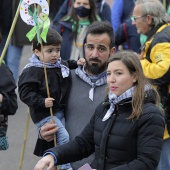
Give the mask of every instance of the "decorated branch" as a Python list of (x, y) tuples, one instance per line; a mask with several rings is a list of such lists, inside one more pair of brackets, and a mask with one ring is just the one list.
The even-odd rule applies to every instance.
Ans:
[[(46, 42), (46, 36), (48, 32), (48, 29), (50, 25), (50, 20), (48, 16), (49, 14), (49, 8), (48, 4), (46, 0), (23, 0), (21, 4), (20, 10), (20, 14), (23, 21), (29, 25), (35, 26), (27, 33), (26, 37), (30, 40), (28, 41), (32, 41), (35, 36), (37, 36), (37, 39), (40, 44), (41, 42), (41, 37), (43, 41)], [(37, 4), (41, 7), (41, 11), (38, 15), (38, 11), (36, 7), (34, 7), (34, 11), (33, 12), (30, 10), (30, 6), (33, 4)], [(41, 33), (40, 34), (40, 29), (43, 28)]]

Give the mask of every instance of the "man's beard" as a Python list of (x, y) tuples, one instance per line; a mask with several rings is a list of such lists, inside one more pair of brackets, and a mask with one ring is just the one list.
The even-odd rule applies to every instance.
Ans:
[[(101, 73), (106, 70), (106, 68), (107, 62), (106, 62), (99, 66), (99, 63), (92, 63), (90, 66), (89, 62), (86, 61), (86, 69), (91, 73), (94, 75), (97, 75)], [(99, 60), (98, 62), (100, 62)]]

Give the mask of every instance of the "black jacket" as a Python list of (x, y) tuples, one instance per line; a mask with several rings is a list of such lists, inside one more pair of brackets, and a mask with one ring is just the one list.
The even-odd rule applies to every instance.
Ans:
[(18, 107), (17, 100), (17, 96), (15, 92), (16, 87), (14, 78), (13, 77), (11, 72), (8, 67), (4, 64), (2, 62), (2, 65), (0, 67), (0, 73), (1, 77), (0, 86), (0, 93), (2, 94), (3, 98), (3, 100), (0, 107), (0, 114), (4, 115), (7, 118), (8, 115), (14, 115), (16, 112)]
[[(44, 68), (36, 67), (32, 66), (27, 68), (23, 70), (22, 74), (20, 75), (18, 85), (20, 98), (23, 102), (29, 106), (30, 110), (31, 117), (34, 123), (36, 123), (48, 116), (50, 116), (50, 109), (45, 107), (45, 98), (47, 98), (48, 97), (47, 92), (45, 79), (44, 72)], [(71, 79), (70, 76), (65, 78), (62, 77), (61, 70), (60, 68), (47, 68), (47, 72), (48, 84), (50, 93), (50, 97), (54, 98), (53, 108), (52, 106), (53, 113), (56, 113), (57, 111), (65, 109), (67, 100), (67, 95), (69, 91), (69, 87)]]
[(115, 110), (111, 117), (107, 120), (103, 122), (102, 119), (106, 113), (109, 107), (109, 105), (105, 102), (99, 105), (96, 110), (90, 121), (79, 136), (78, 136), (72, 141), (68, 143), (49, 150), (55, 154), (57, 159), (57, 164), (63, 164), (63, 163), (76, 161), (88, 156), (95, 151), (95, 158), (91, 165), (92, 169), (105, 170), (147, 170), (155, 170), (158, 164), (160, 157), (164, 131), (164, 118), (161, 112), (155, 105), (151, 100), (146, 102), (143, 106), (143, 110), (139, 119), (129, 120), (127, 118), (132, 112), (131, 100), (125, 100), (116, 105)]

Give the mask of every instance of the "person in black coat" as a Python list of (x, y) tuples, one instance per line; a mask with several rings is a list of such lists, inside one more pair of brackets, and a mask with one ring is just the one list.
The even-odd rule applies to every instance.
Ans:
[[(1, 81), (0, 82), (0, 139), (1, 137), (0, 145), (0, 150), (4, 150), (8, 149), (9, 145), (7, 140), (6, 142), (6, 135), (8, 124), (8, 115), (14, 115), (16, 112), (18, 108), (17, 100), (17, 96), (15, 92), (16, 87), (14, 78), (8, 66), (6, 66), (4, 61), (1, 61), (0, 68)], [(0, 34), (0, 43), (2, 39), (1, 33)]]
[(88, 156), (94, 152), (96, 156), (91, 164), (92, 169), (103, 170), (148, 170), (155, 170), (158, 164), (160, 157), (163, 140), (165, 121), (162, 111), (159, 107), (159, 96), (156, 90), (154, 90), (148, 82), (143, 73), (139, 59), (133, 52), (121, 51), (111, 57), (107, 64), (107, 77), (108, 91), (106, 99), (97, 107), (93, 116), (82, 132), (75, 139), (64, 145), (53, 148), (46, 151), (43, 158), (37, 163), (34, 170), (43, 170), (44, 166), (48, 166), (48, 170), (52, 169), (54, 165), (63, 163), (76, 161)]
[(15, 92), (16, 87), (14, 78), (13, 77), (12, 73), (9, 69), (5, 64), (6, 63), (2, 62), (0, 68), (1, 79), (0, 84), (0, 114), (5, 115), (3, 116), (14, 115), (16, 112), (18, 107), (17, 100), (17, 96)]
[(13, 77), (12, 73), (8, 67), (8, 65), (7, 67), (3, 61), (0, 66), (0, 73), (1, 77), (0, 86), (0, 150), (7, 150), (9, 146), (8, 138), (7, 137), (8, 121), (8, 116), (10, 115), (14, 115), (16, 112), (18, 108), (17, 100), (17, 96), (15, 92), (16, 87), (14, 78)]

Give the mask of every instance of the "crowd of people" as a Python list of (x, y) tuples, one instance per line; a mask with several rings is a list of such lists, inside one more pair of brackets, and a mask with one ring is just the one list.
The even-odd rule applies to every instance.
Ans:
[[(22, 70), (20, 76), (18, 76), (19, 67), (17, 63), (17, 72), (13, 71), (8, 62), (7, 57), (1, 64), (0, 69), (3, 79), (0, 89), (0, 118), (4, 118), (0, 121), (0, 128), (3, 127), (3, 122), (7, 121), (8, 115), (15, 115), (17, 108), (16, 82), (18, 86), (19, 99), (29, 107), (31, 118), (34, 123), (37, 127), (37, 140), (33, 154), (42, 157), (37, 163), (34, 170), (43, 170), (46, 166), (48, 170), (54, 170), (58, 165), (60, 170), (76, 170), (88, 163), (93, 170), (135, 170), (139, 169), (144, 170), (165, 170), (170, 169), (170, 57), (170, 17), (167, 12), (170, 1), (148, 0), (114, 0), (112, 8), (103, 0), (65, 0), (64, 2), (58, 1), (61, 7), (55, 14), (54, 7), (50, 17), (52, 23), (47, 33), (46, 40), (39, 44), (36, 35), (32, 41), (32, 47), (33, 53), (28, 63)], [(10, 24), (4, 32), (3, 26), (0, 25), (2, 36), (1, 40), (5, 40), (9, 32)], [(53, 146), (57, 142), (57, 147)]]

